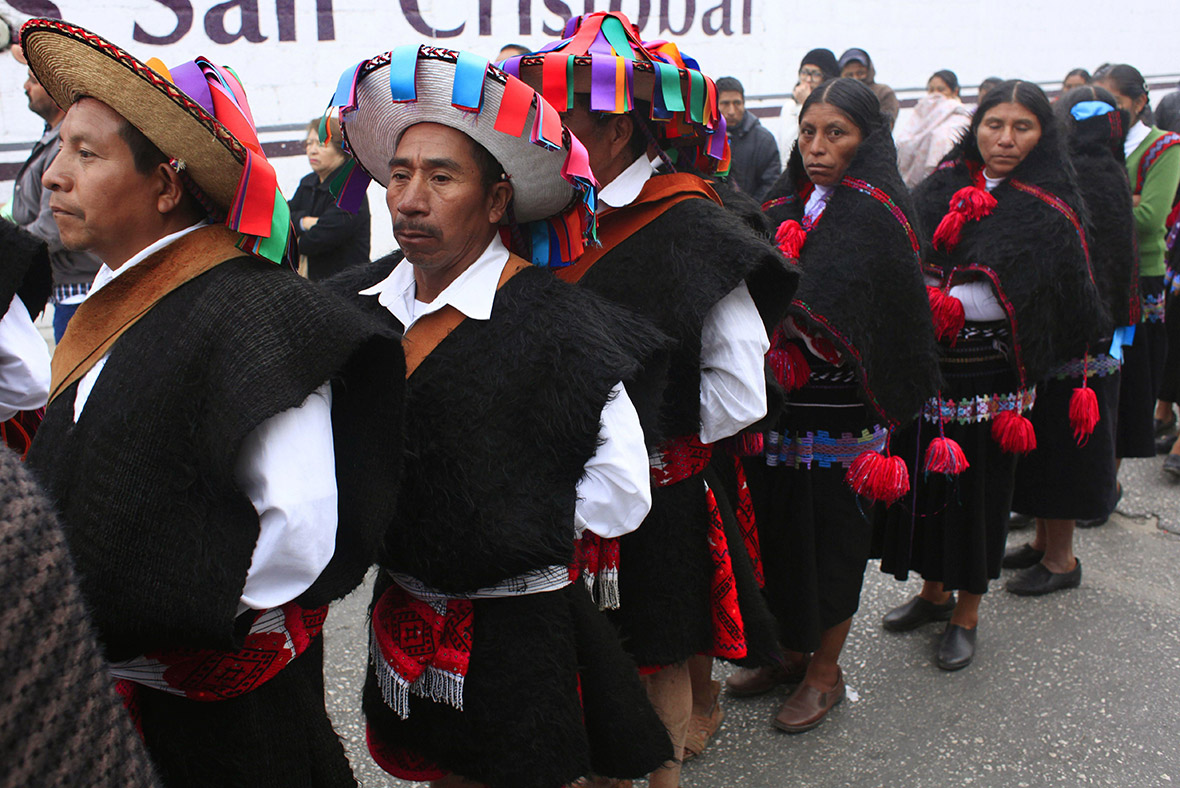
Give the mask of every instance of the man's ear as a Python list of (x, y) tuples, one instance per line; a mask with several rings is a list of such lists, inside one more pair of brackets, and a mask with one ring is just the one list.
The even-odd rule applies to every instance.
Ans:
[(490, 199), (489, 221), (493, 223), (498, 223), (503, 219), (513, 195), (513, 188), (509, 180), (502, 180), (493, 185), (489, 192)]
[(184, 200), (185, 192), (183, 184), (178, 173), (173, 169), (169, 163), (159, 163), (153, 172), (153, 183), (158, 188), (157, 209), (161, 215), (167, 215), (180, 207)]
[(609, 126), (608, 141), (612, 159), (616, 158), (629, 148), (632, 134), (636, 132), (634, 121), (630, 113), (623, 113), (612, 117)]

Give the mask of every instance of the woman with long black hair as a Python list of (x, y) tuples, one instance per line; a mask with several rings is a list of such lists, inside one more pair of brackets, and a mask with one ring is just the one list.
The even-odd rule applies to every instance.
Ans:
[[(1108, 518), (1117, 501), (1114, 441), (1120, 378), (1118, 352), (1109, 353), (1105, 342), (1055, 370), (1038, 385), (1038, 399), (1031, 416), (1038, 438), (1038, 448), (1019, 461), (1012, 510), (1036, 518), (1036, 535), (1031, 542), (1006, 552), (1003, 567), (1023, 569), (1005, 584), (1008, 591), (1029, 597), (1079, 585), (1082, 569), (1072, 550), (1075, 520)], [(1071, 159), (1089, 216), (1089, 246), (1094, 274), (1115, 326), (1131, 325), (1138, 319), (1139, 303), (1132, 196), (1124, 168), (1124, 142), (1130, 116), (1107, 90), (1091, 85), (1068, 91), (1054, 107), (1068, 130)], [(1068, 418), (1072, 406), (1082, 407), (1083, 387), (1093, 391), (1100, 418), (1091, 435), (1075, 435)]]
[(909, 630), (933, 620), (949, 620), (935, 660), (940, 668), (953, 671), (968, 666), (974, 655), (979, 606), (990, 579), (998, 577), (1004, 551), (1017, 455), (1035, 449), (1037, 435), (1025, 414), (1033, 405), (1036, 382), (1107, 334), (1111, 326), (1090, 270), (1082, 204), (1057, 122), (1045, 93), (1032, 83), (1015, 80), (999, 84), (982, 100), (962, 141), (915, 191), (914, 200), (928, 250), (925, 259), (933, 317), (939, 338), (944, 389), (924, 407), (922, 418), (893, 445), (908, 454), (915, 489), (902, 503), (885, 511), (874, 532), (874, 554), (882, 558), (881, 569), (904, 581), (913, 570), (925, 579), (920, 594), (884, 617), (884, 627), (894, 631)]
[(1094, 82), (1112, 93), (1120, 108), (1129, 112), (1131, 122), (1124, 144), (1127, 172), (1131, 183), (1139, 254), (1140, 291), (1142, 300), (1141, 316), (1135, 325), (1133, 342), (1125, 349), (1120, 391), (1116, 446), (1117, 458), (1155, 456), (1155, 434), (1153, 418), (1167, 354), (1167, 335), (1165, 325), (1165, 251), (1166, 221), (1175, 200), (1180, 179), (1180, 136), (1150, 126), (1150, 104), (1147, 86), (1140, 72), (1130, 65), (1118, 64), (1101, 70), (1095, 77)]
[(798, 260), (803, 276), (787, 317), (774, 332), (768, 363), (788, 395), (785, 409), (767, 437), (765, 455), (749, 467), (769, 604), (778, 622), (785, 653), (783, 667), (741, 670), (727, 681), (731, 694), (753, 695), (789, 681), (800, 682), (774, 718), (775, 727), (794, 734), (817, 726), (845, 692), (838, 659), (858, 606), (870, 541), (872, 499), (894, 500), (905, 491), (904, 480), (890, 474), (902, 461), (887, 457), (889, 429), (912, 419), (937, 386), (937, 354), (918, 257), (919, 241), (912, 223), (913, 207), (897, 169), (895, 148), (878, 100), (869, 87), (854, 79), (835, 79), (814, 90), (802, 107), (797, 144), (765, 207), (786, 258)]

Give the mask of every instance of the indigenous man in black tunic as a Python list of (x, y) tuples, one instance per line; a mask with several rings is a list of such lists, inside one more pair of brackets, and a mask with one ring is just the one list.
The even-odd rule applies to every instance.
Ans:
[[(636, 778), (671, 758), (666, 731), (645, 697), (633, 664), (570, 567), (579, 530), (610, 536), (637, 528), (649, 509), (648, 460), (638, 415), (623, 386), (662, 340), (657, 331), (619, 308), (554, 278), (545, 267), (554, 258), (569, 262), (580, 250), (591, 213), (592, 178), (580, 146), (562, 126), (557, 112), (524, 83), (470, 54), (412, 45), (368, 59), (343, 75), (337, 96), (346, 142), (360, 168), (385, 186), (400, 252), (329, 281), (404, 335), (407, 361), (406, 462), (397, 513), (386, 535), (372, 611), (371, 662), (364, 697), (370, 752), (381, 767), (402, 779), (432, 780), (438, 786), (486, 785), (492, 788), (560, 788), (589, 773)], [(509, 251), (527, 237), (534, 266)]]
[[(741, 531), (733, 524), (720, 522), (719, 484), (707, 485), (702, 477), (716, 442), (735, 435), (767, 414), (764, 354), (769, 347), (766, 327), (777, 323), (793, 294), (796, 277), (775, 249), (722, 207), (715, 191), (693, 171), (724, 171), (729, 157), (723, 121), (712, 82), (671, 44), (644, 45), (625, 15), (599, 12), (570, 20), (562, 43), (541, 54), (508, 60), (505, 67), (558, 103), (568, 126), (586, 146), (600, 190), (600, 246), (589, 249), (577, 263), (556, 274), (648, 318), (676, 341), (663, 371), (650, 367), (634, 388), (652, 455), (653, 509), (640, 530), (619, 540), (618, 609), (613, 614), (629, 651), (645, 670), (645, 683), (681, 757), (693, 712), (710, 733), (720, 721), (716, 684), (710, 685), (710, 657), (717, 656), (743, 664), (761, 665), (776, 648)], [(677, 787), (680, 767), (674, 765), (650, 776), (653, 788)], [(558, 57), (566, 60), (559, 69), (549, 67)]]
[(353, 786), (356, 782), (324, 708), (321, 630), (329, 602), (357, 586), (374, 557), (381, 527), (391, 515), (400, 454), (398, 432), (403, 358), (397, 336), (346, 303), (272, 263), (290, 256), (286, 206), (253, 128), (243, 89), (232, 72), (201, 59), (170, 69), (154, 61), (151, 67), (85, 30), (52, 20), (31, 20), (21, 38), (31, 69), (67, 113), (60, 152), (44, 177), (64, 244), (94, 253), (105, 263), (54, 353), (50, 405), (27, 460), (57, 508), (105, 654), (165, 786)]

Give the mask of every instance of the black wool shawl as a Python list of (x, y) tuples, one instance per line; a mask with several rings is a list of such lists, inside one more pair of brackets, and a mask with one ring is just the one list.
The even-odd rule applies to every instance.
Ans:
[(1131, 190), (1125, 167), (1123, 145), (1128, 124), (1127, 111), (1121, 110), (1074, 123), (1070, 142), (1071, 158), (1077, 175), (1078, 187), (1088, 211), (1091, 261), (1096, 281), (1115, 326), (1126, 326), (1138, 322), (1140, 312), (1136, 242)]
[[(854, 366), (864, 401), (891, 427), (910, 422), (939, 387), (938, 356), (927, 294), (915, 245), (917, 238), (913, 205), (897, 169), (895, 146), (886, 129), (877, 129), (862, 141), (841, 182), (830, 195), (825, 210), (807, 236), (799, 262), (803, 277), (788, 313), (834, 343), (845, 360)], [(792, 151), (786, 171), (771, 190), (764, 205), (775, 228), (788, 219), (801, 220), (806, 204), (799, 191), (809, 182), (797, 145)], [(873, 186), (892, 206), (865, 191)]]
[(709, 309), (744, 281), (768, 331), (780, 320), (795, 289), (799, 274), (766, 239), (755, 233), (741, 217), (703, 197), (681, 201), (601, 257), (580, 280), (579, 284), (651, 321), (675, 342), (666, 368), (651, 364), (636, 386), (639, 394), (632, 393), (650, 445), (660, 440), (698, 434), (700, 427), (700, 374), (701, 334)]
[(50, 403), (28, 456), (28, 463), (56, 506), (98, 630), (110, 658), (116, 660), (155, 650), (188, 646), (228, 650), (241, 644), (236, 610), (260, 530), (257, 512), (236, 482), (235, 469), (243, 440), (266, 419), (300, 404), (326, 380), (332, 383), (338, 519), (335, 554), (317, 582), (296, 601), (309, 608), (323, 605), (356, 587), (375, 560), (381, 536), (392, 518), (401, 456), (400, 433), (404, 359), (398, 336), (336, 296), (268, 262), (244, 256), (224, 262), (171, 292), (118, 339), (76, 425), (73, 416), (77, 382)]
[(913, 193), (926, 250), (927, 272), (945, 282), (958, 271), (974, 271), (991, 282), (1008, 314), (1014, 360), (1023, 385), (1032, 385), (1062, 364), (1080, 355), (1113, 330), (1111, 320), (1090, 268), (1090, 262), (1078, 230), (1067, 216), (1040, 198), (1016, 188), (1014, 180), (1035, 187), (1064, 202), (1085, 226), (1086, 210), (1072, 169), (1054, 133), (1048, 132), (1008, 178), (991, 192), (998, 204), (989, 216), (964, 224), (960, 241), (950, 253), (932, 247), (932, 238), (955, 192), (971, 183), (967, 160), (982, 166), (971, 131)]

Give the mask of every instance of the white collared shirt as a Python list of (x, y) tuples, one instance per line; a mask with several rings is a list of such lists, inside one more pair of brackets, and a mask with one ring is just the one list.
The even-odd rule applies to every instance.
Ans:
[[(764, 326), (745, 282), (741, 282), (737, 287), (714, 305), (707, 314), (702, 328), (700, 440), (708, 444), (733, 435), (767, 415), (767, 402), (764, 357), (770, 346)], [(634, 201), (655, 170), (656, 163), (643, 154), (599, 192), (599, 206), (622, 207)]]
[(13, 296), (3, 317), (0, 321), (0, 422), (10, 419), (20, 411), (34, 410), (47, 404), (50, 385), (50, 358), (47, 344), (35, 326), (20, 296)]
[[(260, 531), (240, 599), (238, 613), (251, 609), (266, 609), (287, 603), (307, 590), (328, 564), (334, 552), (337, 526), (337, 489), (335, 481), (334, 445), (331, 427), (331, 388), (327, 381), (298, 406), (282, 412), (261, 423), (243, 441), (235, 468), (235, 480), (251, 501), (259, 515)], [(203, 222), (158, 240), (115, 270), (102, 265), (87, 298), (136, 264), (207, 223)], [(74, 421), (79, 422), (88, 399), (110, 356), (109, 351), (79, 381), (74, 406)]]
[(1128, 131), (1124, 142), (1125, 157), (1130, 158), (1138, 147), (1140, 146), (1150, 133), (1151, 129), (1140, 120), (1135, 123)]
[[(610, 538), (633, 531), (641, 524), (652, 506), (649, 461), (637, 412), (621, 382), (615, 385), (602, 411), (597, 451), (585, 466), (585, 471), (577, 486), (574, 526), (578, 534), (587, 529), (600, 536)], [(363, 296), (373, 296), (407, 329), (421, 317), (449, 305), (462, 312), (467, 319), (486, 320), (490, 318), (499, 279), (510, 254), (497, 235), (478, 259), (429, 303), (417, 301), (413, 265), (407, 260), (401, 261), (386, 279), (358, 293)]]

